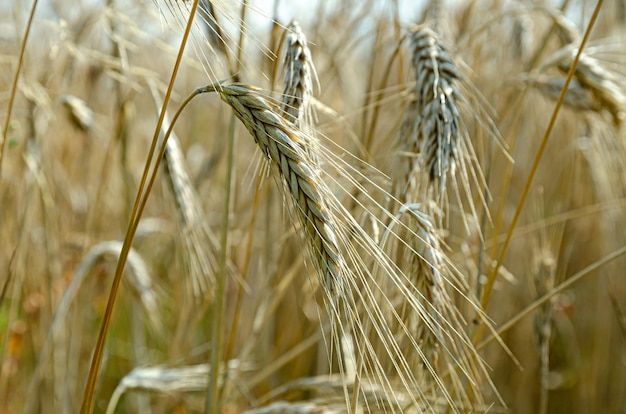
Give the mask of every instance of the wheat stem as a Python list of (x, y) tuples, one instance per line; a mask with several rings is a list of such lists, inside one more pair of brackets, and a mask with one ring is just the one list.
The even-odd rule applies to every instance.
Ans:
[(8, 133), (18, 85), (21, 69), (23, 65), (26, 46), (32, 26), (35, 12), (38, 4), (38, 0), (34, 0), (30, 10), (29, 16), (20, 48), (20, 51), (17, 65), (11, 88), (4, 127), (2, 133), (2, 143), (0, 149), (0, 172), (1, 172), (7, 140), (8, 140)]
[[(515, 228), (519, 219), (535, 175), (548, 143), (565, 98), (566, 93), (573, 77), (584, 48), (589, 38), (598, 16), (604, 0), (599, 0), (595, 9), (573, 62), (567, 75), (566, 80), (558, 100), (553, 111), (551, 118), (536, 155), (528, 177), (525, 184), (522, 194), (505, 240), (493, 270), (490, 274), (484, 290), (481, 306), (484, 310), (487, 307), (493, 287), (506, 253)], [(482, 333), (482, 329), (477, 330), (477, 340)]]
[[(125, 265), (140, 218), (150, 193), (149, 191), (143, 192), (149, 170), (156, 147), (168, 104), (172, 93), (175, 80), (182, 60), (182, 56), (189, 36), (198, 4), (198, 0), (194, 0), (190, 13), (179, 51), (164, 100), (159, 120), (155, 129), (153, 139), (145, 165), (141, 183), (139, 187), (120, 256), (117, 265), (114, 278), (97, 341), (94, 351), (81, 406), (81, 414), (92, 414), (96, 385), (99, 374), (107, 336), (117, 295), (122, 278)], [(153, 170), (152, 182), (154, 182), (160, 163), (157, 163)], [(143, 195), (144, 204), (140, 204)]]

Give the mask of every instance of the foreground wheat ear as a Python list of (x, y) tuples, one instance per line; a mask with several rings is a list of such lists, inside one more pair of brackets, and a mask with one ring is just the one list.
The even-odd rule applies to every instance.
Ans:
[(345, 267), (345, 262), (339, 251), (337, 240), (337, 225), (324, 198), (324, 189), (320, 188), (321, 177), (318, 170), (312, 163), (304, 148), (302, 141), (286, 123), (277, 114), (278, 108), (259, 96), (253, 87), (239, 85), (229, 85), (217, 89), (222, 99), (232, 107), (237, 117), (242, 121), (265, 155), (277, 168), (283, 176), (295, 204), (297, 212), (318, 266), (324, 278), (324, 286), (335, 300), (342, 292), (342, 279), (340, 275), (341, 269)]

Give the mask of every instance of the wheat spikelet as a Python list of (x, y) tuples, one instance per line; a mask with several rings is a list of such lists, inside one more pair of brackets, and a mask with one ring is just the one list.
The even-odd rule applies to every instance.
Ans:
[(245, 411), (245, 414), (332, 414), (344, 412), (344, 409), (335, 407), (327, 407), (326, 404), (318, 404), (311, 402), (277, 402), (268, 406), (260, 408)]
[(212, 252), (215, 242), (204, 219), (205, 215), (197, 194), (194, 189), (187, 171), (182, 153), (176, 136), (172, 133), (167, 142), (163, 159), (165, 176), (174, 196), (177, 208), (181, 217), (182, 235), (187, 270), (191, 279), (193, 292), (197, 301), (206, 296), (210, 301), (213, 296), (212, 288), (215, 283), (215, 266), (216, 260)]
[(441, 272), (445, 270), (446, 264), (435, 229), (428, 217), (414, 205), (410, 210), (414, 219), (416, 236), (411, 238), (411, 246), (413, 250), (410, 257), (411, 270), (410, 274), (417, 290), (422, 293), (421, 297), (424, 302), (424, 308), (428, 310), (430, 324), (418, 319), (412, 318), (411, 325), (416, 332), (425, 354), (435, 366), (437, 361), (439, 344), (442, 340), (441, 326), (437, 321), (446, 313), (445, 307), (451, 305), (445, 301), (448, 297), (445, 291), (445, 282)]
[(313, 96), (313, 78), (316, 74), (307, 40), (298, 23), (294, 20), (288, 26), (284, 44), (285, 53), (283, 61), (284, 79), (281, 108), (284, 118), (294, 124), (296, 128), (304, 132), (301, 136), (304, 142), (304, 148), (310, 157), (314, 159), (315, 164), (319, 164), (319, 159), (314, 155), (316, 151), (314, 147), (318, 145), (313, 124), (314, 118), (311, 103)]
[[(573, 79), (570, 84), (564, 98), (564, 104), (573, 109), (593, 111), (598, 112), (602, 110), (602, 102), (598, 100), (592, 91), (582, 85), (577, 79)], [(565, 77), (560, 77), (544, 75), (532, 75), (523, 80), (527, 84), (534, 87), (540, 92), (549, 98), (554, 100), (558, 99), (565, 84)]]
[(526, 62), (531, 55), (534, 41), (533, 37), (534, 35), (533, 31), (534, 21), (532, 17), (527, 14), (522, 14), (513, 16), (513, 21), (511, 27), (512, 46), (511, 51), (512, 57), (522, 62)]
[[(162, 366), (136, 367), (122, 378), (117, 385), (107, 405), (106, 414), (114, 414), (120, 400), (124, 395), (130, 391), (139, 391), (161, 393), (170, 395), (174, 394), (191, 393), (201, 391), (205, 389), (208, 382), (210, 370), (209, 364), (192, 365), (174, 367)], [(219, 368), (229, 374), (232, 370), (249, 370), (252, 368), (246, 364), (242, 364), (240, 360), (230, 360)]]
[(69, 117), (74, 126), (81, 130), (81, 131), (88, 132), (94, 127), (94, 118), (92, 109), (88, 107), (86, 103), (81, 99), (72, 95), (64, 95), (59, 98), (59, 100), (68, 110)]
[[(537, 413), (546, 413), (548, 409), (548, 398), (550, 387), (550, 341), (552, 333), (552, 318), (554, 299), (543, 304), (538, 310), (535, 316), (535, 325), (540, 357), (540, 379), (541, 387), (539, 408)], [(541, 241), (536, 244), (533, 260), (532, 266), (533, 280), (535, 285), (537, 297), (540, 297), (554, 287), (556, 268), (556, 261), (549, 247), (541, 246), (546, 243)]]
[[(424, 206), (418, 203), (402, 205), (397, 216), (398, 221), (407, 216), (406, 227), (402, 232), (404, 241), (397, 246), (399, 265), (407, 268), (406, 277), (403, 281), (417, 303), (408, 307), (402, 297), (395, 299), (397, 310), (403, 323), (413, 335), (405, 339), (417, 341), (420, 350), (419, 354), (406, 354), (406, 358), (415, 372), (419, 373), (421, 380), (432, 391), (431, 400), (447, 398), (442, 390), (434, 390), (429, 386), (443, 387), (437, 382), (444, 371), (448, 371), (450, 375), (446, 383), (449, 392), (455, 399), (454, 409), (465, 410), (484, 403), (479, 395), (471, 396), (462, 385), (462, 377), (469, 376), (471, 381), (478, 383), (481, 378), (488, 378), (480, 361), (476, 360), (476, 352), (465, 332), (466, 325), (452, 297), (453, 294), (460, 294), (471, 307), (480, 313), (478, 301), (467, 294), (468, 286), (463, 277), (454, 267), (442, 248), (439, 232), (433, 223), (433, 219), (424, 210)], [(459, 369), (463, 374), (454, 373)]]
[[(346, 381), (338, 375), (320, 375), (320, 376), (300, 378), (283, 385), (271, 391), (269, 395), (273, 400), (279, 396), (294, 393), (301, 393), (312, 397), (306, 401), (300, 401), (288, 404), (316, 407), (320, 409), (333, 410), (332, 412), (346, 412), (342, 394), (346, 388), (354, 393), (355, 383), (351, 381)], [(381, 386), (362, 380), (359, 386), (361, 394), (358, 403), (357, 412), (379, 413), (398, 412), (414, 412), (408, 408), (411, 404), (411, 399), (399, 389), (395, 390), (392, 399)], [(270, 407), (282, 407), (285, 402), (278, 401), (256, 410), (272, 409)], [(250, 410), (245, 413), (249, 414), (258, 411)]]

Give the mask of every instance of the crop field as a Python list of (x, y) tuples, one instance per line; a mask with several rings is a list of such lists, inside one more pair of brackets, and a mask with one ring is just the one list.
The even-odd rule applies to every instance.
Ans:
[(626, 413), (626, 253), (626, 1), (457, 0), (453, 1), (350, 0), (335, 1), (233, 0), (19, 0), (0, 3), (0, 413), (207, 413), (290, 414), (371, 413)]

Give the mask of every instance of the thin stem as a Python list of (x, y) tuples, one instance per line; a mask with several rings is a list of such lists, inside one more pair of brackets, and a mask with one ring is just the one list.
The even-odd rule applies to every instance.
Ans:
[[(224, 317), (224, 298), (226, 286), (226, 270), (229, 254), (229, 230), (234, 171), (234, 149), (236, 138), (236, 118), (233, 111), (230, 121), (227, 160), (227, 172), (225, 182), (225, 188), (226, 196), (224, 202), (224, 213), (222, 223), (221, 246), (222, 250), (219, 260), (220, 271), (217, 278), (216, 297), (214, 304), (214, 314), (212, 328), (212, 348), (210, 364), (210, 371), (205, 408), (206, 414), (219, 412), (220, 400), (220, 390), (219, 386)], [(237, 78), (240, 74), (245, 35), (245, 19), (248, 1), (244, 0), (241, 8), (239, 37), (236, 61)]]
[[(555, 124), (564, 100), (565, 95), (568, 89), (578, 64), (580, 57), (589, 38), (604, 0), (599, 0), (597, 4), (577, 53), (568, 73), (565, 83), (555, 107), (549, 124), (544, 136), (540, 147), (537, 153), (516, 210), (514, 217), (510, 226), (504, 243), (494, 268), (485, 287), (484, 295), (481, 301), (482, 308), (485, 309), (489, 301), (493, 286), (498, 274), (513, 234), (515, 228), (519, 219), (535, 175), (552, 133)], [(478, 332), (480, 337), (481, 329)]]
[[(150, 194), (150, 191), (143, 192), (152, 161), (167, 108), (185, 48), (193, 23), (199, 0), (194, 0), (179, 49), (178, 54), (163, 103), (161, 113), (154, 134), (152, 142), (145, 165), (143, 174), (129, 222), (122, 249), (117, 264), (114, 278), (93, 356), (86, 384), (81, 407), (81, 414), (92, 414), (96, 385), (102, 362), (105, 345), (114, 307), (126, 262), (143, 209)], [(157, 162), (153, 170), (153, 182), (160, 163)], [(164, 139), (162, 146), (163, 151), (166, 143)], [(143, 202), (139, 209), (143, 194)]]
[(23, 39), (21, 44), (19, 57), (11, 89), (5, 122), (2, 133), (2, 143), (0, 149), (0, 172), (1, 172), (5, 149), (8, 136), (8, 132), (18, 84), (19, 77), (23, 64), (27, 41), (30, 33), (35, 12), (39, 0), (34, 0), (30, 12)]
[(222, 249), (219, 261), (219, 273), (217, 278), (216, 297), (214, 307), (214, 315), (212, 327), (212, 348), (210, 364), (210, 372), (205, 410), (207, 414), (220, 412), (219, 408), (220, 404), (219, 392), (220, 366), (222, 350), (222, 345), (224, 318), (224, 299), (226, 283), (226, 270), (229, 254), (229, 231), (232, 193), (234, 172), (234, 150), (236, 138), (236, 118), (233, 112), (231, 117), (229, 129), (229, 140), (227, 158), (227, 172), (225, 182), (225, 189), (224, 212), (222, 222), (221, 247)]

